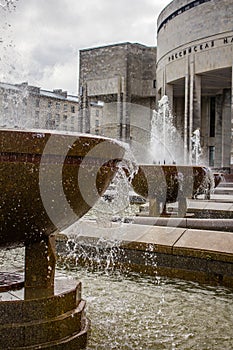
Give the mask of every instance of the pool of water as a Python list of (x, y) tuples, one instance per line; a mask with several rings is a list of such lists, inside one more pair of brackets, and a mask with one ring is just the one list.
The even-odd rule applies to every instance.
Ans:
[[(92, 329), (87, 350), (109, 350), (113, 349), (120, 350), (153, 350), (162, 349), (171, 350), (175, 349), (184, 350), (194, 349), (199, 350), (233, 350), (233, 290), (222, 287), (207, 286), (192, 282), (155, 276), (145, 276), (131, 272), (123, 273), (109, 269), (101, 270), (76, 266), (64, 261), (57, 266), (58, 278), (65, 276), (82, 281), (83, 289), (82, 296), (87, 302), (87, 315), (90, 319)], [(24, 248), (0, 252), (0, 271), (23, 271), (24, 259)]]
[(141, 350), (174, 349), (187, 350), (196, 349), (200, 350), (215, 349), (221, 349), (233, 350), (233, 291), (222, 287), (203, 286), (199, 284), (175, 279), (161, 278), (157, 276), (147, 277), (131, 273), (125, 274), (109, 271), (89, 271), (85, 268), (73, 267), (67, 268), (59, 267), (59, 271), (81, 280), (83, 285), (83, 297), (87, 302), (87, 315), (91, 319), (92, 329), (91, 336), (89, 340), (88, 350), (97, 349), (128, 349)]

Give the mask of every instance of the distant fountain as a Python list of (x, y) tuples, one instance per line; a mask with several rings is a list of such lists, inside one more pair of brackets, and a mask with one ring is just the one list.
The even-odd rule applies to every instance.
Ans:
[(152, 163), (157, 164), (172, 164), (176, 163), (183, 164), (183, 141), (181, 136), (174, 125), (173, 116), (170, 109), (169, 104), (168, 98), (165, 94), (158, 103), (158, 111), (153, 111), (153, 114), (151, 124), (151, 131), (150, 154)]
[(151, 160), (150, 164), (144, 164), (140, 165), (139, 170), (132, 181), (132, 185), (136, 193), (149, 200), (149, 215), (158, 217), (161, 213), (166, 215), (166, 204), (171, 203), (178, 202), (178, 216), (183, 218), (186, 214), (187, 206), (186, 198), (192, 198), (198, 193), (210, 192), (212, 188), (212, 177), (209, 169), (204, 166), (200, 166), (200, 157), (202, 153), (200, 143), (200, 129), (194, 131), (192, 139), (193, 148), (191, 152), (193, 165), (184, 164), (184, 142), (182, 138), (179, 134), (174, 124), (173, 116), (169, 107), (168, 97), (165, 94), (158, 103), (158, 112), (154, 111), (151, 124), (151, 133), (150, 152)]
[(200, 140), (200, 130), (198, 127), (193, 133), (193, 135), (191, 139), (192, 143), (192, 164), (199, 165), (200, 163), (202, 152)]

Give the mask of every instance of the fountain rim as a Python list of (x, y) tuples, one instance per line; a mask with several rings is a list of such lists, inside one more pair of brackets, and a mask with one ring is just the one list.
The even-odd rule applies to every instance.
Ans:
[(93, 138), (102, 140), (111, 141), (124, 147), (124, 146), (128, 144), (124, 142), (114, 138), (106, 137), (108, 136), (97, 135), (89, 133), (85, 133), (77, 131), (71, 131), (51, 129), (36, 129), (30, 128), (26, 129), (20, 128), (6, 128), (2, 127), (4, 128), (0, 128), (0, 132), (5, 132), (3, 131), (11, 132), (15, 132), (13, 131), (28, 133), (53, 135), (70, 136), (76, 136), (80, 137)]
[(140, 162), (139, 167), (143, 168), (144, 167), (150, 168), (157, 167), (168, 167), (181, 168), (198, 168), (207, 169), (211, 170), (208, 166), (204, 165), (185, 164), (157, 164), (145, 163), (141, 163)]

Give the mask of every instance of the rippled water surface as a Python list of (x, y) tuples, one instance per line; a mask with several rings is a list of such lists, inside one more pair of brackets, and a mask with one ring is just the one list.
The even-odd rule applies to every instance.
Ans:
[[(124, 274), (117, 271), (93, 271), (89, 269), (68, 265), (67, 262), (58, 267), (58, 275), (63, 274), (82, 281), (83, 289), (82, 296), (87, 302), (87, 314), (91, 321), (92, 329), (87, 350), (97, 349), (102, 350), (124, 350), (128, 349), (139, 350), (161, 349), (198, 350), (233, 350), (233, 291), (223, 287), (217, 287), (203, 286), (197, 283), (189, 282), (176, 279), (161, 278), (157, 276), (147, 277), (132, 273)], [(10, 271), (23, 270), (24, 260), (24, 252), (22, 248), (10, 251), (0, 251), (0, 271)]]
[(83, 286), (83, 297), (87, 302), (87, 312), (92, 324), (92, 331), (89, 343), (88, 350), (95, 349), (132, 349), (136, 350), (163, 349), (176, 349), (187, 350), (192, 349), (205, 350), (210, 349), (233, 350), (233, 291), (220, 287), (210, 287), (175, 279), (169, 279), (154, 277), (143, 277), (137, 274), (124, 275), (116, 272), (93, 272), (75, 267), (64, 273), (82, 280)]

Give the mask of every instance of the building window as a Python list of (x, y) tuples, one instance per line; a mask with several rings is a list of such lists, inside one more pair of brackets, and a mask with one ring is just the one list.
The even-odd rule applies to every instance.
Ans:
[(163, 27), (172, 19), (186, 11), (187, 11), (193, 8), (204, 3), (211, 1), (212, 0), (196, 0), (198, 1), (193, 1), (191, 2), (187, 5), (185, 5), (175, 11), (162, 21), (158, 28), (158, 32), (160, 31), (162, 27)]
[(60, 103), (58, 102), (56, 102), (56, 109), (60, 109)]
[(55, 126), (58, 127), (59, 127), (60, 123), (60, 114), (56, 114), (55, 121)]
[(35, 127), (39, 127), (39, 111), (35, 111)]
[(153, 80), (153, 88), (156, 88), (156, 80)]
[(37, 99), (35, 101), (35, 106), (38, 107), (40, 106), (40, 101), (41, 100)]
[(52, 114), (50, 113), (48, 113), (48, 114), (45, 126), (47, 129), (55, 129), (55, 119), (52, 118)]
[(68, 111), (68, 107), (67, 104), (64, 104), (64, 111), (67, 112)]
[(48, 101), (48, 107), (51, 108), (52, 104), (52, 102), (50, 101)]
[(209, 146), (209, 166), (213, 167), (214, 166), (215, 156), (215, 146)]
[(68, 120), (67, 116), (68, 115), (63, 115), (63, 130), (67, 130), (67, 118)]
[(211, 97), (210, 100), (210, 117), (209, 132), (209, 136), (211, 137), (215, 137), (215, 122), (216, 116), (215, 118), (216, 114), (216, 102), (215, 97)]
[(71, 113), (75, 113), (75, 106), (71, 106)]
[(74, 131), (74, 122), (75, 120), (74, 116), (71, 116), (71, 131)]

